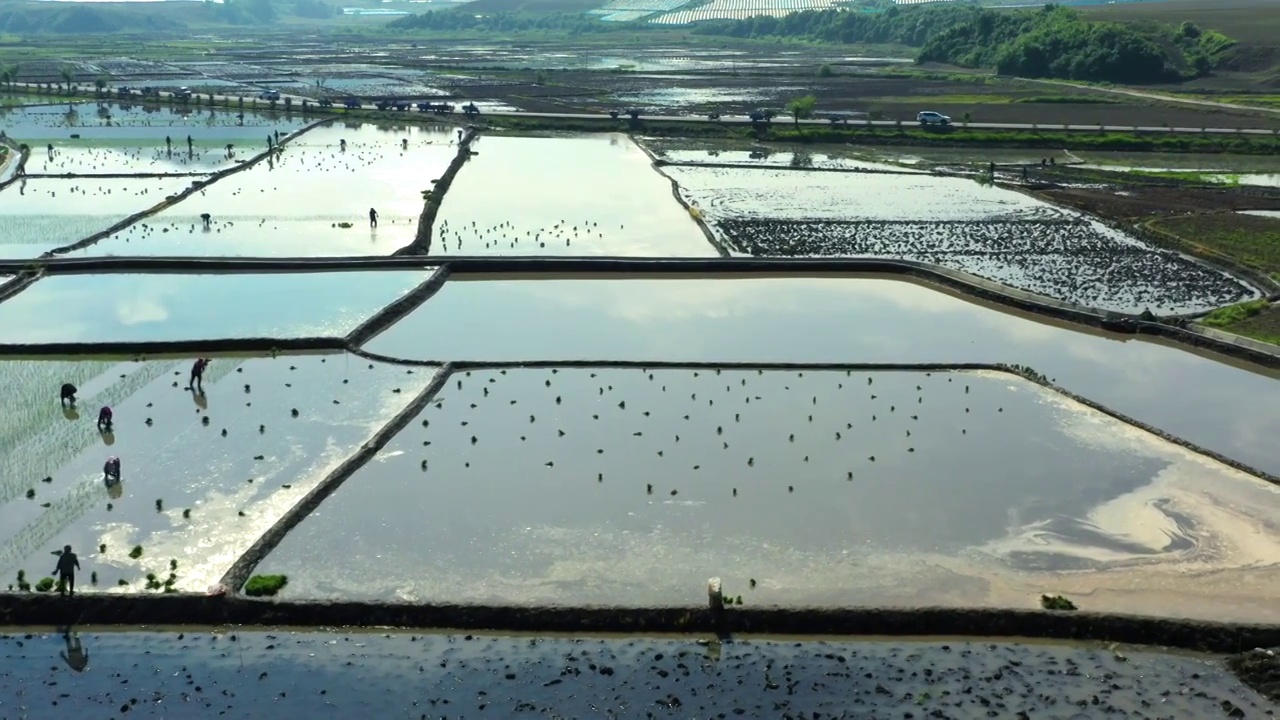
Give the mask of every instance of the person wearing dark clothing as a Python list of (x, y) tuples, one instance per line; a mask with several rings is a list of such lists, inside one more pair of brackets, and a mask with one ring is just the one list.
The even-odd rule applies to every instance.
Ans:
[(97, 422), (97, 425), (99, 432), (110, 432), (112, 428), (112, 420), (113, 414), (111, 409), (104, 405), (100, 410)]
[(76, 400), (75, 396), (77, 391), (77, 387), (70, 383), (64, 383), (61, 388), (61, 401), (64, 407), (68, 405), (74, 407)]
[(378, 227), (378, 213), (374, 208), (370, 208), (369, 213), (370, 226), (374, 228)]
[(60, 595), (69, 592), (74, 597), (74, 579), (75, 571), (81, 568), (77, 556), (73, 553), (71, 545), (66, 545), (58, 560), (54, 573), (58, 576)]
[(121, 471), (119, 458), (111, 455), (104, 464), (103, 473), (104, 471), (104, 481), (110, 485), (120, 482), (120, 475)]
[(191, 371), (191, 376), (188, 389), (197, 389), (203, 393), (202, 380), (203, 373), (208, 365), (209, 360), (205, 358), (198, 358), (193, 365)]
[(201, 213), (201, 218), (205, 229), (209, 229), (211, 225), (211, 213)]

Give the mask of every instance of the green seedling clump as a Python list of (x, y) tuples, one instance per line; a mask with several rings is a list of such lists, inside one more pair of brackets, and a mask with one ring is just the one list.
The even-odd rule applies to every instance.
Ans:
[(287, 577), (284, 575), (255, 575), (246, 583), (244, 591), (246, 595), (255, 597), (268, 596), (275, 596), (287, 583)]
[(132, 559), (137, 559), (141, 557), (143, 553), (143, 549), (141, 545), (136, 545), (129, 553), (129, 557)]
[(1051, 610), (1072, 611), (1077, 610), (1077, 606), (1070, 600), (1060, 595), (1050, 596), (1046, 595), (1042, 595), (1041, 600), (1042, 607), (1047, 610)]
[(44, 577), (35, 586), (36, 591), (43, 593), (48, 592), (53, 589), (55, 582), (53, 578), (49, 577)]

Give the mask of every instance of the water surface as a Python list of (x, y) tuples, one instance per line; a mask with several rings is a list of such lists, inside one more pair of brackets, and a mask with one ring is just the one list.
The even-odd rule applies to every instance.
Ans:
[[(430, 380), (430, 369), (407, 371), (337, 354), (265, 358), (215, 357), (205, 374), (202, 393), (187, 390), (192, 359), (149, 361), (0, 361), (0, 378), (22, 403), (18, 412), (0, 422), (0, 441), (8, 471), (0, 485), (0, 572), (13, 584), (18, 570), (24, 570), (33, 584), (52, 567), (50, 552), (70, 543), (80, 556), (82, 591), (143, 592), (148, 572), (163, 582), (173, 571), (177, 589), (204, 593), (265, 530), (393, 416)], [(63, 381), (79, 387), (77, 408), (65, 411), (49, 400)], [(107, 455), (121, 458), (121, 484), (111, 489), (104, 484), (102, 470)], [(112, 407), (114, 428), (102, 435), (95, 426), (99, 407)], [(143, 546), (141, 557), (129, 557), (134, 546)], [(98, 573), (98, 585), (90, 585), (91, 573)]]
[[(79, 253), (83, 255), (265, 256), (282, 257), (388, 255), (412, 241), (424, 203), (422, 194), (443, 172), (456, 153), (451, 132), (441, 126), (397, 128), (367, 124), (319, 127), (287, 146), (281, 155), (211, 185), (192, 197)], [(371, 208), (378, 212), (378, 227), (371, 227), (368, 213)], [(206, 228), (200, 215), (210, 213), (212, 223)]]
[(0, 343), (74, 343), (162, 341), (260, 337), (277, 338), (342, 335), (425, 280), (424, 272), (341, 272), (335, 273), (187, 275), (169, 274), (50, 275), (0, 305)]
[(458, 255), (577, 255), (690, 257), (717, 254), (690, 215), (673, 199), (671, 183), (652, 169), (648, 156), (624, 135), (560, 138), (498, 137), (482, 136), (474, 146), (478, 154), (463, 167), (446, 196), (435, 228), (431, 253)]
[(103, 230), (133, 214), (145, 210), (186, 189), (195, 178), (174, 177), (159, 179), (28, 179), (17, 182), (0, 192), (0, 256), (7, 258), (33, 258), (46, 251), (71, 244)]
[[(723, 643), (694, 639), (505, 638), (482, 636), (262, 631), (109, 632), (90, 628), (76, 636), (89, 660), (88, 670), (74, 673), (59, 656), (69, 649), (65, 637), (43, 632), (0, 639), (0, 691), (49, 716), (80, 717), (128, 708), (127, 717), (172, 717), (172, 707), (181, 706), (183, 718), (256, 717), (265, 706), (284, 717), (348, 719), (355, 713), (388, 718), (455, 717), (463, 707), (482, 715), (635, 716), (674, 718), (725, 716), (760, 717), (835, 717), (857, 707), (876, 717), (918, 717), (933, 710), (959, 720), (985, 718), (993, 701), (1013, 713), (1081, 720), (1093, 715), (1061, 711), (1079, 705), (1113, 718), (1148, 717), (1152, 704), (1177, 717), (1211, 717), (1221, 714), (1224, 700), (1253, 715), (1268, 711), (1270, 703), (1239, 682), (1210, 657), (1123, 648), (1123, 655), (1095, 645), (1025, 645), (948, 640), (927, 642), (782, 642), (747, 639)], [(995, 700), (983, 693), (991, 677), (1003, 677), (1008, 688)]]
[(920, 285), (882, 278), (679, 278), (539, 280), (500, 278), (467, 281), (454, 277), (435, 297), (366, 346), (374, 352), (409, 358), (500, 360), (543, 359), (800, 362), (998, 362), (1031, 366), (1075, 392), (1174, 434), (1280, 475), (1280, 449), (1268, 439), (1280, 432), (1280, 385), (1273, 374), (1246, 371), (1172, 346), (1120, 336), (1095, 334), (993, 309)]
[[(1256, 539), (1280, 509), (1280, 489), (1196, 456), (1012, 376), (983, 373), (552, 369), (455, 372), (436, 402), (294, 531), (262, 565), (263, 572), (289, 575), (289, 596), (468, 603), (648, 605), (696, 604), (709, 576), (722, 577), (728, 591), (767, 605), (1036, 605), (1040, 592), (1088, 594), (1091, 609), (1279, 620), (1268, 599), (1280, 558), (1280, 542)], [(1184, 577), (1191, 567), (1216, 570), (1212, 584)], [(314, 558), (344, 555), (361, 562), (315, 564)]]

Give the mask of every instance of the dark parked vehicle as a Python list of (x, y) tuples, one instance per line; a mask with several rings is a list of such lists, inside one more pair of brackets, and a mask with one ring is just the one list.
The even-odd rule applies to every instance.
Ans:
[(332, 107), (334, 103), (331, 99), (327, 98), (323, 98), (318, 101), (318, 105), (323, 108), (328, 108)]
[(453, 113), (455, 108), (452, 104), (444, 103), (418, 102), (417, 109), (421, 112), (430, 112), (436, 114), (449, 114)]
[(362, 105), (361, 101), (357, 98), (349, 97), (344, 100), (344, 107), (348, 109), (360, 109)]

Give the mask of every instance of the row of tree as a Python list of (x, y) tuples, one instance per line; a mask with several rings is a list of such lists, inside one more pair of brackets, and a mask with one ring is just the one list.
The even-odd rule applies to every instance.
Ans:
[(975, 68), (993, 68), (1002, 74), (1127, 83), (1164, 82), (1207, 73), (1233, 42), (1219, 33), (1203, 30), (1190, 23), (1174, 27), (1088, 21), (1072, 9), (1051, 5), (1032, 11), (995, 10), (959, 2), (911, 7), (896, 7), (877, 13), (842, 10), (805, 11), (778, 18), (764, 16), (734, 21), (713, 21), (694, 26), (692, 33), (749, 38), (784, 38), (836, 43), (891, 43), (920, 48), (917, 62), (935, 62)]

